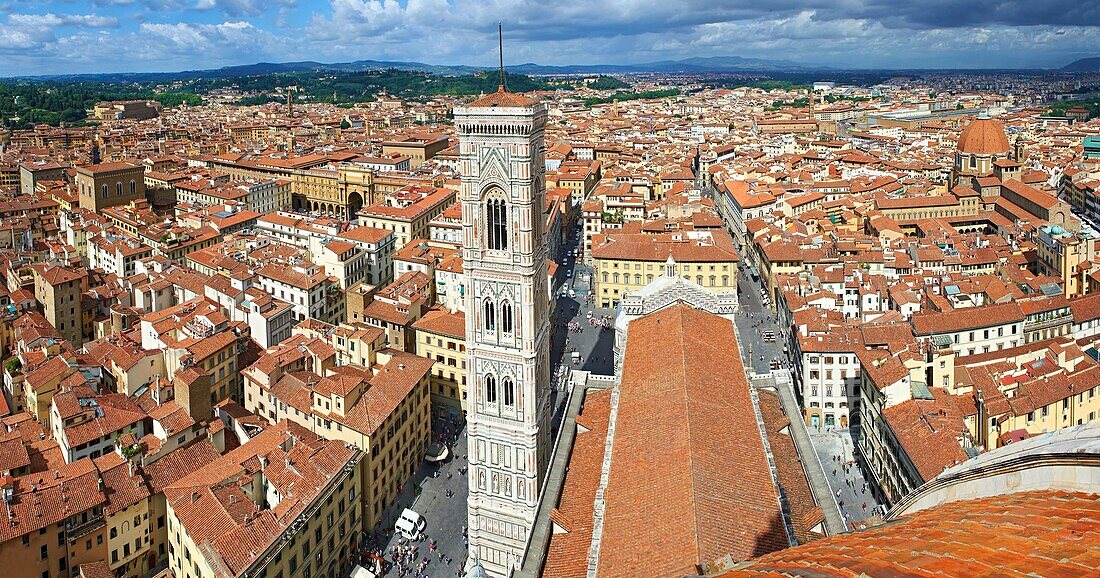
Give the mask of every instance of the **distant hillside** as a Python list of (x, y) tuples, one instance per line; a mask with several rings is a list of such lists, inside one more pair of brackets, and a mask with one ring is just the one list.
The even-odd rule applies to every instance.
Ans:
[[(132, 75), (102, 75), (94, 78), (64, 77), (0, 80), (0, 127), (24, 129), (39, 123), (57, 125), (61, 123), (80, 124), (87, 122), (86, 111), (101, 100), (155, 99), (166, 107), (202, 104), (204, 96), (214, 90), (231, 88), (242, 93), (237, 104), (252, 105), (284, 101), (284, 87), (297, 86), (296, 98), (301, 102), (328, 102), (344, 106), (372, 100), (382, 92), (413, 100), (422, 100), (437, 95), (474, 95), (496, 91), (499, 81), (497, 71), (481, 71), (472, 74), (448, 75), (373, 67), (361, 63), (362, 70), (317, 69), (314, 62), (278, 64), (261, 63), (192, 74), (181, 73), (168, 85), (164, 76), (154, 76), (154, 80), (138, 80)], [(573, 85), (560, 81), (552, 84), (543, 78), (507, 73), (507, 86), (514, 91), (552, 90)], [(620, 89), (628, 86), (612, 77), (592, 83), (605, 89)]]
[(615, 64), (549, 66), (527, 63), (508, 67), (509, 69), (521, 74), (538, 75), (569, 74), (621, 73), (688, 73), (761, 72), (768, 71), (781, 72), (823, 70), (829, 70), (828, 67), (802, 64), (784, 60), (771, 60), (739, 57), (735, 56), (721, 56), (717, 57), (696, 57), (679, 60), (670, 60), (628, 65)]
[[(209, 69), (174, 72), (78, 74), (39, 76), (33, 79), (46, 80), (107, 82), (164, 82), (195, 79), (216, 79), (263, 75), (317, 72), (358, 72), (384, 70), (394, 70), (425, 73), (443, 76), (462, 76), (478, 73), (486, 68), (462, 65), (435, 65), (412, 61), (393, 61), (359, 60), (345, 63), (323, 63), (312, 61), (273, 63), (266, 62)], [(792, 61), (745, 58), (737, 56), (720, 56), (716, 57), (696, 57), (680, 60), (669, 60), (638, 64), (567, 65), (557, 66), (529, 63), (506, 66), (510, 72), (527, 75), (541, 75), (632, 73), (709, 73), (754, 72), (803, 72), (833, 69), (821, 66), (800, 64)]]
[(1082, 73), (1093, 73), (1100, 72), (1100, 57), (1092, 57), (1077, 60), (1061, 68), (1061, 72)]

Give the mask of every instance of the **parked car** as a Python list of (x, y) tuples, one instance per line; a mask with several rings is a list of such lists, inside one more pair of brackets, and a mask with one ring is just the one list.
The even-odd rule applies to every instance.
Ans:
[(395, 532), (399, 532), (404, 537), (409, 540), (417, 540), (426, 527), (426, 522), (422, 516), (413, 510), (405, 507), (395, 524)]

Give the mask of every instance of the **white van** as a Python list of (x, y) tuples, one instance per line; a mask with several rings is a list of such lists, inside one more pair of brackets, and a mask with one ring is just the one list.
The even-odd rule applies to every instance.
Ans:
[(405, 508), (398, 519), (395, 524), (395, 532), (399, 532), (405, 538), (411, 540), (417, 540), (426, 527), (426, 523), (423, 517), (419, 514), (411, 509)]

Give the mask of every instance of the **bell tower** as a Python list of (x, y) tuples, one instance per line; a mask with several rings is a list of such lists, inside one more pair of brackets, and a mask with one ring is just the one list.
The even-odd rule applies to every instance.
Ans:
[(463, 251), (467, 291), (465, 299), (468, 383), (469, 521), (469, 564), (479, 563), (490, 576), (504, 576), (520, 564), (535, 517), (550, 453), (549, 426), (550, 328), (544, 208), (546, 195), (543, 134), (547, 111), (538, 101), (505, 90), (503, 68), (499, 90), (453, 111), (460, 144)]

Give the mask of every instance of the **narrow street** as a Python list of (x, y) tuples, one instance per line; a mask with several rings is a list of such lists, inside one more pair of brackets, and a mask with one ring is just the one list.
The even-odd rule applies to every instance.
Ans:
[(853, 526), (866, 519), (881, 513), (872, 488), (867, 482), (861, 469), (854, 459), (854, 445), (849, 429), (824, 431), (811, 431), (810, 436), (823, 466), (830, 486), (849, 526)]
[[(740, 311), (736, 319), (739, 343), (747, 368), (759, 373), (767, 373), (771, 368), (772, 361), (776, 360), (783, 364), (787, 363), (786, 356), (782, 350), (784, 341), (777, 326), (775, 315), (763, 304), (761, 292), (762, 284), (752, 279), (747, 264), (742, 263), (739, 269), (739, 277), (738, 282)], [(772, 332), (772, 339), (765, 339), (765, 332)]]
[[(439, 465), (422, 461), (412, 479), (405, 484), (395, 504), (384, 513), (376, 531), (382, 546), (381, 551), (386, 561), (384, 577), (394, 577), (418, 575), (412, 571), (420, 567), (419, 573), (427, 576), (440, 578), (458, 576), (465, 564), (468, 483), (465, 471), (468, 464), (467, 457), (466, 428), (462, 427), (457, 433), (450, 433), (454, 441), (449, 457)], [(409, 543), (394, 531), (394, 523), (405, 507), (423, 515), (426, 524), (423, 539)], [(436, 419), (432, 430), (446, 436), (445, 431), (450, 425)], [(395, 554), (401, 547), (410, 550), (400, 566), (394, 563), (398, 558)], [(407, 569), (409, 574), (403, 574), (401, 569)]]
[[(568, 364), (572, 369), (588, 371), (598, 374), (612, 374), (614, 367), (614, 309), (595, 307), (591, 298), (593, 270), (583, 264), (583, 256), (576, 258), (570, 252), (580, 244), (579, 229), (572, 233), (565, 249), (570, 256), (564, 257), (559, 265), (567, 270), (555, 296), (557, 312), (554, 322), (553, 333), (552, 359), (557, 363)], [(579, 354), (579, 363), (572, 362), (572, 351)]]

